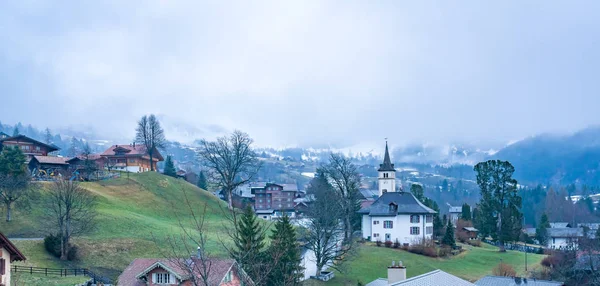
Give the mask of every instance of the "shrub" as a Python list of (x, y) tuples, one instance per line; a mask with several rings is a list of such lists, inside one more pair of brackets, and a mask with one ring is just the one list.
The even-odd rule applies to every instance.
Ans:
[(451, 255), (452, 251), (453, 250), (449, 247), (443, 247), (439, 249), (438, 254), (439, 257), (447, 257)]
[(467, 240), (467, 244), (472, 245), (470, 246), (480, 247), (481, 245), (481, 241), (479, 240)]
[(55, 256), (56, 257), (60, 257), (61, 253), (60, 247), (61, 245), (61, 239), (57, 236), (51, 235), (49, 235), (44, 238), (44, 246), (47, 252)]
[(501, 262), (493, 269), (493, 274), (496, 276), (516, 277), (516, 272), (512, 266), (508, 264)]
[(380, 247), (382, 244), (381, 240), (377, 239), (376, 242), (376, 246)]
[(78, 258), (78, 247), (73, 245), (70, 245), (69, 250), (68, 248), (67, 259), (70, 261), (77, 260)]
[(385, 241), (384, 245), (386, 246), (384, 247), (391, 248), (393, 243), (391, 242), (393, 241)]
[(409, 245), (408, 243), (404, 243), (403, 245), (402, 243), (401, 249), (405, 250), (406, 251), (410, 250), (409, 249)]
[(400, 243), (398, 239), (396, 239), (393, 244), (393, 248), (400, 248)]
[(438, 252), (436, 247), (432, 240), (423, 240), (425, 241), (420, 241), (412, 244), (408, 249), (409, 252), (413, 253), (427, 256), (432, 257), (438, 257)]

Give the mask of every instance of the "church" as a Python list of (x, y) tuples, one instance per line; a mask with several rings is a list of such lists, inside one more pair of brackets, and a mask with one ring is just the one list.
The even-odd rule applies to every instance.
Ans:
[(404, 192), (399, 188), (396, 187), (396, 171), (390, 159), (387, 142), (386, 143), (384, 159), (378, 170), (378, 184), (379, 196), (374, 203), (369, 206), (362, 208), (359, 212), (362, 216), (362, 234), (363, 238), (373, 241), (389, 241), (394, 242), (397, 240), (403, 245), (415, 243), (425, 239), (431, 239), (433, 234), (433, 216), (436, 212), (424, 205), (409, 192)]

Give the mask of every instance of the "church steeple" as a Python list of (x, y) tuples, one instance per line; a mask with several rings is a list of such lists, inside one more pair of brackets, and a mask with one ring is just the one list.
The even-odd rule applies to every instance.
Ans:
[(377, 170), (381, 172), (384, 171), (390, 171), (395, 172), (394, 166), (395, 165), (391, 163), (390, 155), (389, 157), (388, 144), (386, 140), (385, 152), (383, 164), (380, 164), (380, 168)]

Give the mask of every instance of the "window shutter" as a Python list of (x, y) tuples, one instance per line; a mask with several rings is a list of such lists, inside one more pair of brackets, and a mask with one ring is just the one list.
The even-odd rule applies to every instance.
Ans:
[(0, 259), (0, 275), (4, 275), (6, 271), (5, 270), (6, 265), (5, 260), (6, 259)]
[(152, 273), (152, 284), (155, 284), (157, 281), (157, 275), (156, 273)]
[(170, 281), (169, 283), (171, 284), (175, 284), (177, 283), (176, 280), (175, 275), (174, 275), (171, 273), (169, 273)]

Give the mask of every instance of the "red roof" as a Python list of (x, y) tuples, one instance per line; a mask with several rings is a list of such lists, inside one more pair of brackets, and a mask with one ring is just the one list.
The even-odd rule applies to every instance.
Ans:
[[(126, 156), (144, 157), (148, 157), (148, 153), (144, 145), (135, 144), (135, 147), (132, 143), (131, 145), (114, 145), (110, 146), (107, 150), (103, 152), (100, 156), (113, 156), (117, 155), (117, 152), (122, 153)], [(157, 159), (159, 161), (163, 161), (163, 158), (159, 151), (155, 149), (153, 153), (153, 159)]]
[(26, 260), (25, 256), (17, 249), (15, 245), (10, 242), (6, 236), (4, 236), (0, 231), (0, 248), (3, 248), (7, 250), (10, 254), (10, 260), (11, 262), (16, 261), (22, 261)]
[[(200, 263), (197, 258), (184, 260), (175, 258), (171, 259), (143, 258), (139, 258), (132, 261), (129, 265), (118, 278), (118, 285), (129, 285), (138, 286), (147, 285), (137, 277), (139, 277), (144, 275), (156, 268), (161, 268), (173, 274), (177, 277), (189, 281), (190, 273), (182, 267), (185, 265), (189, 265), (192, 263)], [(210, 269), (208, 278), (210, 286), (219, 284), (225, 276), (233, 267), (237, 267), (237, 263), (232, 259), (209, 259), (208, 264)], [(199, 267), (193, 267), (196, 277), (200, 278)]]

